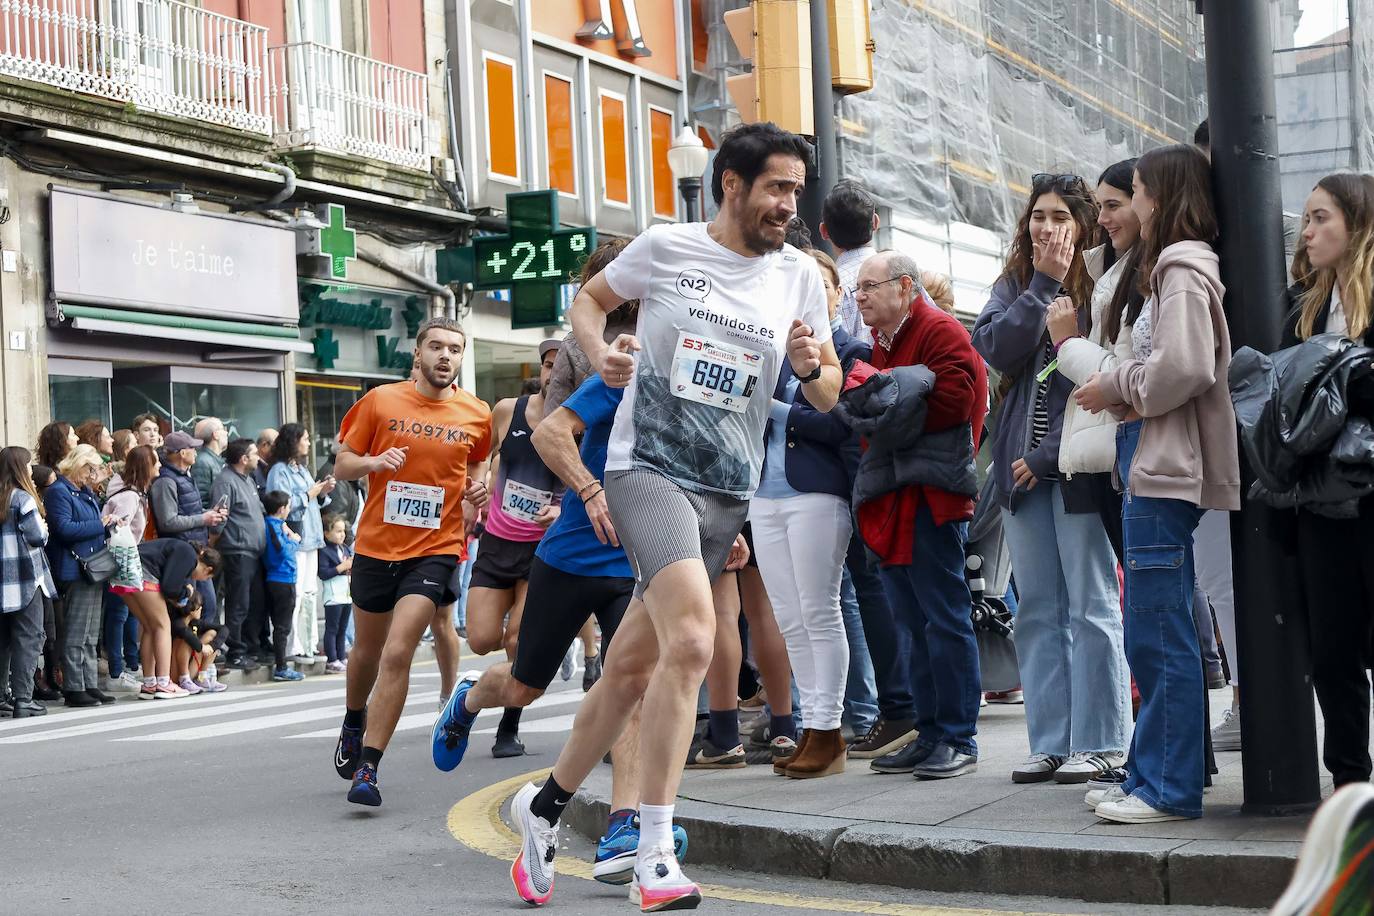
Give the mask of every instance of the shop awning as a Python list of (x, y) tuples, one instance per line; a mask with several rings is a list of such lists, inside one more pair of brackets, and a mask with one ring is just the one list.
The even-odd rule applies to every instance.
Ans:
[(313, 353), (313, 344), (300, 339), (298, 329), (264, 324), (238, 322), (63, 303), (62, 310), (75, 330), (90, 331), (202, 343), (274, 352)]

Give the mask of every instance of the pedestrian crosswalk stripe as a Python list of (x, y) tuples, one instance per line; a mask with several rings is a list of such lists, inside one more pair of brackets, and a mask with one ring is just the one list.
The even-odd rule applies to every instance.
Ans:
[[(170, 704), (175, 704), (175, 708), (153, 714), (116, 716), (119, 706), (107, 707), (111, 714), (106, 720), (79, 725), (0, 736), (0, 745), (33, 743), (205, 718), (233, 715), (287, 706), (314, 703), (340, 700), (346, 691), (342, 688), (295, 694), (274, 694), (262, 699), (246, 699), (251, 694), (238, 694), (244, 701), (233, 703), (215, 703), (213, 697), (196, 697), (172, 701), (146, 701), (144, 705), (158, 704), (156, 709), (164, 709)], [(79, 713), (75, 712), (47, 719), (26, 719), (20, 721), (47, 724), (55, 724)], [(125, 707), (131, 714), (136, 707)]]
[[(121, 742), (187, 741), (222, 737), (327, 718), (342, 719), (343, 705), (331, 703), (320, 707), (223, 723), (217, 723), (149, 734), (115, 739)], [(439, 695), (438, 691), (429, 691), (408, 696), (406, 705), (424, 702), (433, 706)], [(338, 730), (337, 725), (331, 732), (337, 736)], [(429, 713), (429, 719), (433, 720), (435, 713)]]
[[(185, 707), (166, 701), (122, 702), (111, 705), (69, 710), (57, 704), (49, 704), (52, 716), (0, 720), (0, 739), (12, 732), (38, 730), (59, 723), (66, 727), (69, 723), (91, 719), (108, 719), (122, 715), (145, 715), (152, 713), (164, 714), (172, 708), (181, 709)], [(265, 696), (271, 693), (253, 694), (235, 691), (196, 697), (193, 704), (197, 706), (226, 704), (242, 701), (253, 696)], [(272, 685), (267, 691), (275, 692), (281, 688)], [(125, 693), (121, 695), (132, 701), (133, 694)]]
[[(570, 730), (576, 718), (576, 714), (567, 714), (561, 716), (530, 720), (522, 720), (519, 729), (520, 734), (541, 733), (556, 733)], [(471, 733), (475, 735), (495, 734), (497, 729), (493, 727), (478, 730)], [(492, 712), (500, 712), (499, 709)]]
[[(546, 694), (524, 709), (526, 713), (544, 708), (579, 702), (584, 695), (581, 691), (568, 690), (555, 693)], [(399, 720), (395, 732), (422, 728), (432, 728), (437, 714), (436, 710), (430, 713), (413, 714), (404, 716)], [(338, 738), (338, 728), (332, 728), (287, 736), (288, 739), (301, 739)], [(481, 721), (501, 714), (502, 710), (498, 708), (480, 711), (477, 718)], [(534, 721), (527, 722), (522, 719), (521, 732), (529, 732)], [(480, 734), (492, 733), (495, 729), (487, 729), (475, 733)]]

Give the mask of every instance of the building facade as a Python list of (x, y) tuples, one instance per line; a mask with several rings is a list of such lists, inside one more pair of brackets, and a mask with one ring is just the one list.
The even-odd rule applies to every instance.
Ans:
[[(563, 225), (595, 227), (600, 236), (631, 237), (654, 223), (679, 219), (681, 204), (666, 152), (688, 115), (685, 91), (691, 37), (685, 0), (451, 0), (450, 43), (457, 77), (458, 145), (471, 211), (478, 216), (478, 232), (504, 233), (507, 193), (555, 189)], [(537, 373), (537, 343), (563, 331), (556, 319), (547, 326), (511, 330), (510, 294), (499, 291), (471, 294), (464, 319), (472, 337), (465, 367), (468, 383), (488, 401), (517, 394), (522, 379)], [(570, 301), (571, 287), (564, 287), (564, 303)]]
[(451, 139), (443, 0), (36, 0), (0, 9), (0, 340), (0, 426), (5, 444), (29, 443), (50, 418), (77, 423), (96, 416), (117, 429), (148, 409), (162, 417), (166, 432), (218, 415), (240, 436), (295, 418), (330, 438), (345, 407), (369, 386), (405, 376), (415, 326), (428, 315), (453, 308), (453, 295), (433, 282), (433, 250), (465, 238), (473, 219), (462, 210)]

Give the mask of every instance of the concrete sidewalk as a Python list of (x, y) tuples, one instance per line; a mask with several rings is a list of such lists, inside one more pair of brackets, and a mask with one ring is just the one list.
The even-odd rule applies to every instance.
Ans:
[[(984, 707), (979, 725), (980, 762), (977, 773), (951, 780), (929, 781), (871, 772), (866, 761), (850, 761), (845, 774), (804, 782), (774, 776), (769, 766), (751, 766), (743, 770), (686, 772), (676, 814), (690, 836), (690, 861), (732, 866), (746, 870), (938, 891), (1031, 894), (1106, 902), (1267, 907), (1277, 900), (1291, 873), (1308, 819), (1255, 817), (1242, 814), (1241, 762), (1238, 752), (1218, 754), (1220, 771), (1206, 797), (1203, 819), (1137, 827), (1101, 822), (1083, 803), (1084, 787), (1053, 784), (1015, 785), (1009, 773), (1028, 754), (1023, 706)], [(570, 805), (566, 821), (593, 839), (605, 829), (610, 769), (602, 765)], [(1211, 692), (1214, 721), (1218, 721), (1231, 700), (1229, 689)]]

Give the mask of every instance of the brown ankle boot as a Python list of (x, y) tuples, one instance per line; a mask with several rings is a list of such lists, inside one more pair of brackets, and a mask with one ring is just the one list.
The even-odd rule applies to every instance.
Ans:
[(846, 755), (846, 747), (840, 729), (831, 730), (813, 730), (804, 750), (799, 749), (786, 767), (785, 774), (788, 778), (803, 779), (816, 778), (844, 772)]
[(801, 753), (812, 734), (812, 729), (804, 729), (802, 735), (798, 740), (795, 748), (792, 754), (786, 757), (775, 758), (773, 766), (773, 771), (775, 775), (784, 776), (786, 768)]

